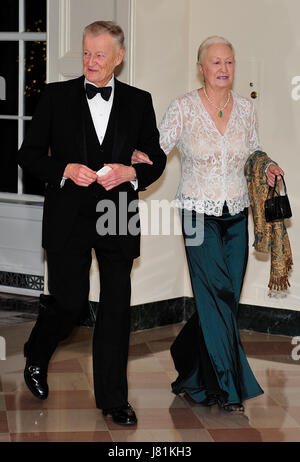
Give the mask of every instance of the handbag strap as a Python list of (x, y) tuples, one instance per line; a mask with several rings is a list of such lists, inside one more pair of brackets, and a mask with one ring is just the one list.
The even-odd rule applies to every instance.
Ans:
[[(274, 197), (275, 191), (277, 195), (280, 195), (276, 189), (277, 187), (277, 175), (275, 175), (275, 183), (273, 187), (271, 186), (269, 186), (268, 197), (271, 190), (272, 194), (272, 198)], [(287, 195), (287, 190), (285, 181), (283, 176), (281, 175), (280, 175), (282, 179), (283, 182), (285, 195)]]

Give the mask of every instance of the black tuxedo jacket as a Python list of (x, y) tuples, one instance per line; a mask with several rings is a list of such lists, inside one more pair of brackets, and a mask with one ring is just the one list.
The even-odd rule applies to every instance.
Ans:
[[(21, 167), (47, 183), (44, 206), (42, 244), (45, 249), (53, 251), (61, 251), (72, 232), (72, 227), (79, 211), (80, 200), (88, 188), (78, 186), (69, 179), (61, 189), (60, 185), (67, 163), (79, 163), (87, 165), (85, 122), (83, 116), (86, 111), (83, 105), (88, 106), (84, 89), (84, 75), (79, 78), (46, 85), (27, 134), (18, 154), (18, 162)], [(115, 122), (113, 147), (111, 155), (112, 162), (131, 166), (131, 157), (135, 148), (148, 154), (154, 165), (135, 164), (139, 189), (143, 190), (162, 175), (166, 162), (166, 157), (159, 144), (159, 137), (151, 95), (144, 91), (120, 82), (116, 79), (113, 106), (116, 116)], [(134, 236), (128, 235), (117, 236), (118, 244), (127, 255), (134, 258), (139, 255), (140, 233)], [(128, 181), (110, 191), (103, 190), (103, 197), (110, 199), (118, 206), (119, 192), (127, 192), (127, 202), (138, 199), (138, 193)]]

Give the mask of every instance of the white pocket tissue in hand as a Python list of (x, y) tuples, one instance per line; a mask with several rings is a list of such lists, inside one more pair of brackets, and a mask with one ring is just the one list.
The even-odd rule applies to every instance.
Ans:
[(99, 177), (106, 175), (111, 169), (112, 171), (111, 167), (107, 166), (102, 167), (101, 169), (96, 172)]

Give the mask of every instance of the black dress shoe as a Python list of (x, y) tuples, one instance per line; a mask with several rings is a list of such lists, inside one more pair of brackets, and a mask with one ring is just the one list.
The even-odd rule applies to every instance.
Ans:
[(103, 409), (103, 414), (104, 416), (111, 415), (113, 419), (113, 420), (116, 424), (125, 425), (133, 425), (137, 423), (137, 420), (136, 415), (133, 409), (129, 403), (127, 403), (127, 404), (121, 407), (109, 409)]
[(47, 381), (47, 369), (31, 364), (27, 361), (24, 373), (24, 377), (26, 385), (33, 394), (33, 395), (42, 400), (45, 400), (48, 396), (49, 391)]

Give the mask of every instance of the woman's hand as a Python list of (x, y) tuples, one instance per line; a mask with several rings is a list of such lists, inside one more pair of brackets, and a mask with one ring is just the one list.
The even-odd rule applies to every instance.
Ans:
[(136, 150), (135, 150), (132, 155), (131, 160), (131, 164), (140, 163), (146, 163), (152, 165), (153, 165), (153, 163), (148, 156), (148, 155), (140, 151)]
[(274, 187), (275, 183), (275, 177), (277, 177), (277, 182), (278, 184), (281, 180), (281, 176), (280, 175), (284, 176), (284, 171), (278, 166), (274, 164), (271, 164), (268, 168), (266, 173), (268, 181), (268, 185), (272, 187)]

